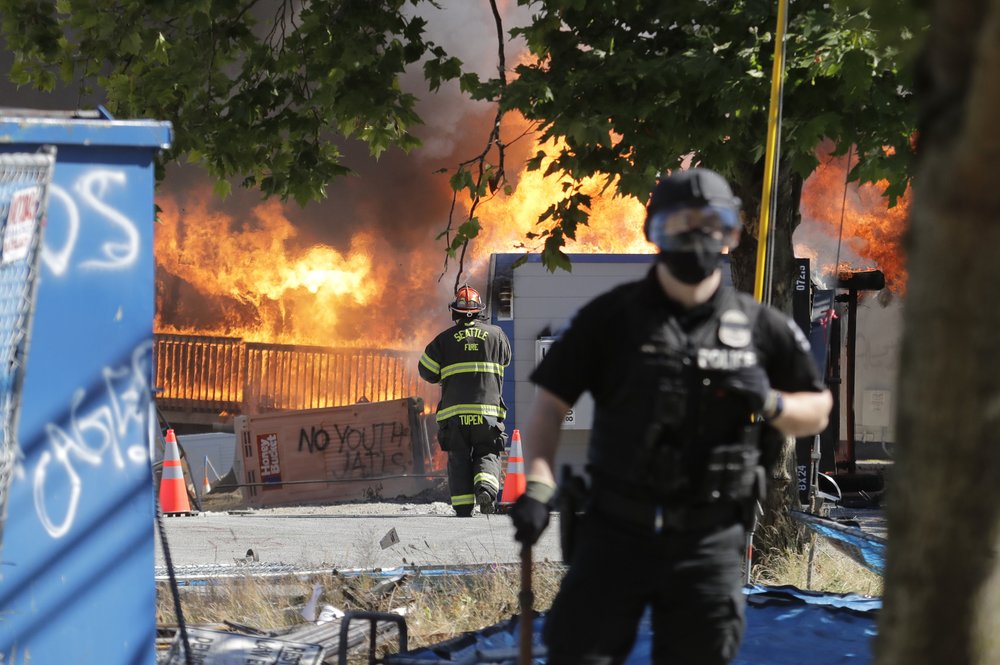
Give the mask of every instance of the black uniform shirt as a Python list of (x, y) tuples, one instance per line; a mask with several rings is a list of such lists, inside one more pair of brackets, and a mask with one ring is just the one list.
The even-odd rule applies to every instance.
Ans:
[[(772, 388), (784, 391), (822, 391), (824, 386), (809, 350), (809, 343), (794, 321), (772, 308), (755, 304), (749, 295), (722, 286), (708, 302), (688, 309), (668, 297), (659, 285), (654, 266), (644, 279), (619, 286), (597, 297), (582, 308), (531, 375), (531, 380), (572, 406), (584, 391), (590, 391), (596, 403), (590, 460), (604, 462), (608, 451), (593, 450), (594, 446), (606, 448), (613, 445), (616, 455), (622, 457), (620, 471), (626, 475), (631, 450), (639, 445), (661, 405), (657, 400), (662, 376), (682, 370), (662, 369), (691, 351), (674, 353), (661, 332), (667, 326), (674, 326), (687, 335), (735, 304), (749, 311), (756, 311), (750, 347), (765, 370)], [(732, 416), (739, 423), (750, 422), (748, 413)], [(657, 363), (657, 374), (651, 377), (649, 366)], [(723, 347), (714, 337), (716, 328), (711, 333), (715, 346)]]

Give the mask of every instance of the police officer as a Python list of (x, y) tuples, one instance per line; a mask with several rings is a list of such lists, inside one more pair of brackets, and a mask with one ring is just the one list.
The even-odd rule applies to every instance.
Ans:
[(503, 421), (507, 412), (501, 394), (504, 371), (512, 358), (509, 341), (502, 329), (479, 319), (484, 307), (480, 294), (470, 286), (462, 285), (449, 306), (455, 324), (438, 335), (426, 348), (419, 362), (419, 374), (425, 381), (442, 384), (442, 395), (437, 410), (438, 436), (442, 449), (448, 453), (448, 475), (452, 506), (459, 517), (470, 517), (476, 504), (483, 514), (495, 513), (500, 474), (500, 457), (505, 439)]
[[(566, 575), (546, 620), (544, 632), (549, 665), (619, 663), (629, 654), (642, 613), (651, 607), (654, 663), (726, 664), (735, 656), (744, 630), (741, 566), (747, 524), (783, 435), (808, 436), (824, 429), (833, 400), (821, 381), (803, 334), (789, 318), (720, 283), (723, 254), (736, 246), (740, 233), (739, 203), (724, 178), (710, 170), (697, 168), (674, 173), (656, 184), (647, 207), (645, 234), (661, 250), (645, 279), (615, 288), (583, 306), (531, 376), (538, 390), (524, 433), (527, 488), (511, 510), (517, 541), (532, 545), (547, 526), (555, 487), (552, 467), (564, 414), (584, 391), (590, 391), (596, 405), (587, 462), (591, 486)], [(641, 583), (622, 581), (622, 565), (641, 573)]]

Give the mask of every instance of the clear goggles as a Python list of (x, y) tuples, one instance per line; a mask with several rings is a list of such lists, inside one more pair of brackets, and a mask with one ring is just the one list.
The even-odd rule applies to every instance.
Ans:
[(662, 250), (682, 249), (688, 239), (702, 235), (719, 241), (722, 246), (732, 249), (737, 245), (740, 222), (738, 210), (730, 207), (713, 206), (665, 209), (654, 213), (650, 220), (649, 231), (649, 239)]

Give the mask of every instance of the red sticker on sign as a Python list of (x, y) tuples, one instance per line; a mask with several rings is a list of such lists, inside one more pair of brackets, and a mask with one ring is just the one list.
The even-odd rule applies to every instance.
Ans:
[(276, 433), (258, 435), (257, 440), (261, 481), (265, 485), (263, 489), (279, 489), (281, 485), (281, 468), (278, 447), (278, 438)]
[(13, 193), (7, 218), (3, 233), (2, 246), (2, 263), (8, 263), (21, 260), (27, 257), (36, 230), (41, 191), (39, 187), (29, 187)]

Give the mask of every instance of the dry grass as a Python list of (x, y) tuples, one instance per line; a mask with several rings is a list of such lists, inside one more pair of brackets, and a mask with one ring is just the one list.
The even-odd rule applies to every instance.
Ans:
[[(481, 629), (507, 619), (518, 613), (519, 571), (516, 567), (505, 567), (483, 575), (473, 576), (452, 576), (438, 579), (408, 596), (407, 625), (414, 645), (433, 644), (467, 632)], [(535, 609), (541, 610), (549, 607), (561, 581), (564, 568), (560, 564), (535, 564), (532, 583)]]
[[(181, 586), (179, 590), (183, 620), (190, 625), (214, 626), (229, 622), (264, 630), (288, 627), (304, 621), (298, 614), (311, 594), (311, 584), (295, 577), (257, 577), (249, 576), (229, 578), (198, 586)], [(157, 601), (157, 623), (161, 625), (175, 625), (177, 621), (173, 598), (166, 583), (158, 586)]]
[(246, 509), (247, 504), (241, 490), (237, 490), (226, 492), (220, 491), (217, 489), (201, 497), (201, 510), (209, 512), (224, 512), (230, 510)]
[(822, 538), (817, 538), (810, 567), (810, 546), (801, 552), (791, 551), (769, 552), (754, 565), (751, 576), (752, 583), (766, 586), (791, 585), (804, 589), (833, 593), (856, 593), (869, 596), (880, 596), (883, 589), (883, 579), (824, 542)]
[[(433, 644), (501, 622), (519, 613), (518, 600), (520, 574), (517, 566), (501, 566), (484, 573), (427, 576), (409, 575), (401, 580), (389, 580), (374, 576), (343, 576), (335, 574), (258, 578), (250, 576), (232, 578), (200, 586), (183, 586), (179, 590), (184, 621), (189, 625), (216, 627), (235, 624), (263, 631), (275, 631), (303, 624), (302, 611), (317, 584), (322, 590), (317, 602), (317, 611), (325, 604), (343, 611), (361, 610), (387, 612), (405, 610), (410, 648)], [(563, 566), (547, 563), (535, 565), (533, 577), (534, 608), (539, 611), (549, 607), (562, 577)], [(157, 592), (157, 623), (162, 626), (176, 625), (172, 595), (165, 584)]]
[[(411, 574), (398, 581), (372, 576), (343, 576), (335, 574), (262, 578), (239, 577), (203, 586), (185, 586), (180, 589), (185, 623), (218, 628), (227, 622), (264, 631), (276, 631), (302, 624), (301, 610), (308, 601), (316, 584), (322, 589), (317, 606), (330, 605), (341, 610), (405, 611), (410, 648), (435, 644), (468, 632), (496, 624), (518, 614), (519, 570), (517, 566), (501, 566), (484, 573), (429, 576)], [(808, 548), (802, 552), (772, 552), (753, 567), (752, 582), (763, 585), (787, 585), (835, 593), (851, 592), (873, 596), (882, 594), (882, 579), (830, 547), (817, 542), (810, 581)], [(533, 576), (534, 608), (540, 611), (549, 608), (565, 570), (560, 564), (536, 563)], [(157, 621), (162, 626), (174, 625), (176, 621), (170, 590), (163, 584), (158, 593)]]

